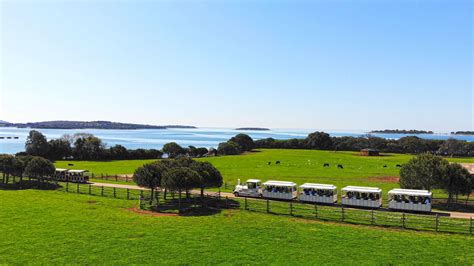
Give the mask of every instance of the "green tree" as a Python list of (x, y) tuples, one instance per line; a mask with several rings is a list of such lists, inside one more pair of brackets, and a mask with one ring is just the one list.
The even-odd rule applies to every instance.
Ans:
[(204, 195), (204, 189), (207, 188), (219, 188), (222, 186), (223, 182), (223, 178), (221, 174), (211, 163), (207, 162), (194, 161), (192, 165), (191, 164), (191, 169), (192, 169), (198, 173), (201, 177), (201, 187), (200, 185), (201, 193), (201, 197), (205, 196)]
[(48, 154), (47, 158), (54, 160), (60, 160), (72, 155), (72, 149), (70, 143), (65, 139), (60, 138), (62, 139), (54, 139), (49, 141), (48, 144)]
[(218, 150), (218, 154), (225, 155), (237, 155), (241, 153), (241, 147), (236, 143), (232, 141), (230, 141), (226, 142), (220, 143), (217, 150)]
[(415, 189), (425, 189), (430, 190), (438, 185), (444, 177), (446, 173), (446, 169), (449, 165), (448, 161), (440, 157), (429, 154), (421, 154), (411, 159), (408, 163), (404, 164), (400, 170), (400, 179), (399, 183), (402, 188)]
[(1, 154), (0, 157), (0, 172), (2, 172), (2, 183), (8, 184), (9, 182), (9, 177), (14, 174), (15, 166), (15, 158), (13, 155)]
[(236, 136), (231, 138), (230, 141), (232, 141), (236, 143), (240, 146), (242, 151), (248, 151), (252, 150), (255, 146), (255, 144), (253, 140), (250, 136), (241, 133), (241, 134), (236, 135)]
[(185, 149), (178, 144), (174, 142), (172, 142), (164, 145), (162, 149), (163, 152), (168, 154), (169, 158), (175, 158), (179, 156), (179, 155), (183, 155), (186, 154), (186, 149)]
[(48, 143), (46, 137), (40, 132), (35, 130), (31, 130), (27, 138), (25, 145), (25, 147), (27, 154), (35, 156), (41, 156), (46, 157), (48, 153)]
[(161, 185), (163, 175), (168, 168), (167, 165), (160, 162), (151, 163), (145, 164), (141, 167), (137, 168), (134, 173), (133, 178), (134, 182), (139, 186), (149, 188), (151, 191), (151, 200), (153, 200), (155, 195), (155, 190)]
[(467, 145), (464, 144), (467, 142), (450, 138), (440, 145), (438, 152), (443, 155), (448, 156), (463, 155), (467, 155)]
[(452, 202), (455, 195), (457, 200), (458, 194), (468, 195), (472, 192), (471, 181), (471, 176), (467, 169), (456, 163), (452, 163), (454, 164), (449, 164), (446, 168), (446, 173), (442, 178), (440, 183), (440, 187), (448, 193), (448, 204), (449, 206)]
[(78, 160), (98, 160), (102, 158), (104, 153), (105, 146), (100, 139), (92, 135), (88, 134), (86, 135), (82, 135), (77, 137), (74, 143), (74, 147), (73, 152), (74, 158)]
[(55, 172), (55, 168), (53, 164), (48, 160), (44, 158), (40, 157), (35, 157), (29, 161), (25, 168), (25, 175), (31, 178), (37, 179), (40, 183), (43, 183), (45, 178), (53, 176)]
[(306, 139), (306, 144), (308, 148), (312, 149), (316, 149), (325, 150), (330, 149), (333, 147), (333, 143), (332, 139), (329, 134), (328, 134), (324, 132), (316, 132), (309, 134), (307, 138)]
[(183, 191), (186, 191), (191, 189), (196, 188), (201, 186), (201, 176), (195, 171), (187, 167), (176, 167), (169, 170), (165, 172), (163, 176), (161, 186), (173, 191), (178, 191), (179, 197), (178, 199), (179, 203), (179, 209), (181, 209), (181, 195)]

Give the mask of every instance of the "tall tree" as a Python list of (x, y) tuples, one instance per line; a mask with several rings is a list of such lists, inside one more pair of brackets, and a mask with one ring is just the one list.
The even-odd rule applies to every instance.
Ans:
[(179, 156), (179, 155), (183, 155), (186, 154), (186, 149), (185, 149), (178, 144), (174, 142), (170, 142), (172, 143), (167, 143), (163, 146), (162, 150), (163, 152), (168, 154), (169, 158), (175, 158)]
[(72, 150), (70, 144), (70, 142), (65, 139), (59, 138), (61, 139), (54, 139), (49, 141), (48, 144), (48, 154), (47, 158), (54, 160), (60, 160), (72, 155)]
[(471, 182), (471, 176), (467, 169), (459, 164), (455, 163), (453, 164), (449, 164), (446, 168), (446, 172), (443, 176), (440, 183), (440, 187), (448, 193), (448, 204), (449, 206), (452, 202), (455, 195), (457, 199), (457, 195), (462, 194), (466, 195), (472, 193)]
[(221, 174), (211, 163), (207, 162), (194, 161), (192, 165), (191, 164), (191, 169), (195, 170), (201, 177), (200, 187), (201, 191), (201, 197), (205, 196), (204, 195), (204, 189), (207, 188), (218, 188), (222, 186), (223, 182), (223, 178)]
[(411, 159), (408, 163), (404, 164), (400, 170), (400, 185), (402, 188), (417, 189), (425, 189), (430, 190), (438, 185), (441, 181), (446, 173), (446, 169), (449, 165), (448, 161), (440, 157), (429, 154), (421, 154)]
[(74, 143), (74, 147), (73, 154), (75, 159), (82, 160), (97, 160), (102, 159), (104, 152), (105, 146), (100, 139), (92, 135), (88, 134), (83, 136), (77, 137)]
[(182, 191), (184, 191), (199, 187), (201, 182), (201, 176), (195, 171), (187, 167), (177, 167), (169, 170), (164, 173), (161, 186), (171, 190), (178, 191), (179, 197), (179, 209), (181, 209), (181, 197)]
[(2, 174), (2, 183), (8, 184), (10, 175), (14, 175), (15, 165), (15, 158), (13, 155), (1, 154), (0, 157), (0, 171)]
[(255, 146), (255, 144), (252, 138), (246, 134), (244, 134), (240, 133), (230, 139), (230, 141), (232, 141), (236, 143), (241, 147), (242, 151), (248, 151), (252, 150)]
[(55, 168), (53, 164), (48, 160), (41, 157), (35, 157), (29, 161), (25, 168), (25, 172), (24, 174), (29, 177), (37, 179), (40, 183), (43, 183), (45, 178), (53, 176), (55, 172)]
[(134, 173), (133, 178), (134, 182), (139, 186), (149, 188), (151, 191), (151, 200), (154, 200), (155, 192), (156, 188), (160, 186), (164, 172), (168, 169), (167, 165), (160, 162), (151, 163), (145, 164), (141, 167), (137, 168)]
[(312, 149), (316, 149), (325, 150), (330, 149), (333, 147), (333, 143), (331, 138), (330, 135), (324, 132), (315, 132), (310, 134), (309, 134), (307, 138), (306, 139), (306, 144), (308, 148)]
[(46, 157), (48, 152), (48, 143), (46, 137), (40, 132), (35, 130), (31, 130), (27, 138), (25, 145), (26, 152), (30, 155), (37, 156), (41, 156)]
[(227, 141), (229, 142), (224, 142), (219, 144), (217, 150), (219, 154), (224, 155), (237, 155), (241, 153), (241, 147), (236, 143), (232, 141)]

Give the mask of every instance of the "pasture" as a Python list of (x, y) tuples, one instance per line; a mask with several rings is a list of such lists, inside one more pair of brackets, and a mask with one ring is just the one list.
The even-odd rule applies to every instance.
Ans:
[[(348, 185), (369, 186), (376, 186), (382, 188), (385, 193), (389, 190), (398, 186), (399, 169), (396, 165), (405, 163), (413, 156), (400, 154), (386, 154), (374, 157), (360, 156), (358, 152), (307, 150), (275, 149), (262, 149), (254, 152), (250, 152), (243, 155), (213, 157), (198, 159), (211, 162), (223, 175), (225, 184), (223, 191), (231, 191), (239, 178), (243, 183), (246, 179), (255, 178), (266, 180), (275, 179), (295, 182), (300, 185), (306, 182), (335, 184), (339, 189)], [(56, 161), (56, 166), (61, 168), (82, 169), (87, 169), (99, 176), (101, 173), (116, 174), (132, 174), (137, 167), (154, 160), (126, 160), (122, 161), (99, 162), (81, 161)], [(463, 162), (474, 162), (474, 158), (449, 158), (450, 161)], [(441, 192), (435, 191), (435, 196), (445, 196)], [(69, 162), (75, 165), (69, 168)], [(325, 163), (329, 163), (329, 167), (324, 167)], [(344, 169), (338, 168), (339, 163)], [(274, 164), (279, 160), (281, 164)]]
[(24, 190), (20, 191), (0, 190), (0, 221), (0, 233), (0, 264), (101, 264), (105, 261), (112, 264), (154, 264), (161, 263), (184, 264), (215, 264), (220, 263), (243, 264), (289, 264), (316, 264), (320, 263), (341, 264), (410, 264), (414, 262), (425, 264), (472, 264), (474, 260), (474, 238), (470, 236), (408, 231), (314, 221), (235, 210), (227, 210), (211, 216), (159, 216), (134, 212), (137, 202), (131, 201), (66, 193), (57, 191)]

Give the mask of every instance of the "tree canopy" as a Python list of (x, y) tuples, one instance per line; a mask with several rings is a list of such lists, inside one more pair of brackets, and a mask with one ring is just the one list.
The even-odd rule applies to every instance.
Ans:
[(47, 156), (48, 152), (48, 143), (46, 137), (40, 132), (35, 130), (31, 130), (27, 138), (25, 145), (25, 149), (28, 154), (35, 156), (43, 156), (43, 157)]
[(407, 163), (403, 165), (400, 171), (400, 185), (402, 188), (425, 189), (430, 190), (438, 185), (443, 178), (446, 173), (446, 170), (449, 164), (446, 160), (440, 157), (429, 154), (422, 154), (413, 158)]

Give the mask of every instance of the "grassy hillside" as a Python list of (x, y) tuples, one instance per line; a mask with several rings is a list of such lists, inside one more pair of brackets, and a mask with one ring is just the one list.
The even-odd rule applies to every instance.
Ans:
[(72, 194), (62, 192), (29, 190), (21, 191), (10, 191), (0, 190), (0, 234), (0, 264), (24, 264), (28, 263), (49, 264), (101, 264), (105, 262), (114, 264), (143, 263), (153, 264), (162, 263), (185, 264), (235, 263), (244, 264), (289, 264), (329, 263), (359, 264), (410, 264), (414, 262), (426, 264), (474, 264), (474, 238), (469, 236), (428, 233), (338, 224), (262, 214), (236, 210), (228, 210), (216, 215), (199, 217), (157, 216), (141, 214), (131, 211), (136, 202), (123, 200)]

